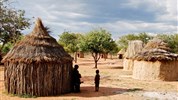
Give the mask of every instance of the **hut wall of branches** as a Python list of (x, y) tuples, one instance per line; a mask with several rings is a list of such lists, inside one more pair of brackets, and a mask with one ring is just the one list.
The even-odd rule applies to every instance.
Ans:
[(143, 48), (143, 42), (139, 40), (135, 40), (133, 41), (129, 41), (128, 47), (124, 55), (123, 65), (123, 69), (125, 70), (129, 70), (132, 71), (133, 70), (134, 62), (133, 58), (135, 54), (136, 54), (142, 50)]
[(178, 54), (171, 53), (169, 50), (170, 50), (167, 44), (163, 42), (164, 41), (157, 39), (155, 39), (151, 41), (144, 47), (143, 51), (134, 56), (135, 61), (134, 62), (133, 77), (134, 79), (145, 80), (155, 80), (170, 81), (174, 81), (178, 80)]
[(26, 94), (39, 96), (43, 96), (58, 95), (66, 93), (71, 92), (71, 88), (72, 66), (72, 62), (73, 58), (68, 54), (65, 51), (62, 46), (60, 46), (54, 38), (49, 35), (46, 29), (43, 25), (41, 21), (41, 19), (38, 19), (34, 28), (33, 32), (27, 35), (19, 42), (15, 44), (15, 45), (2, 60), (4, 62), (5, 68), (4, 77), (5, 85), (5, 89), (6, 89), (8, 93), (21, 95)]

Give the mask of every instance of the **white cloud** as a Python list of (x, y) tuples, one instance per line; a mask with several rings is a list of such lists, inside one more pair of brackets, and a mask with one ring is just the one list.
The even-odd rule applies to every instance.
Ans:
[(107, 23), (103, 25), (98, 25), (102, 27), (103, 27), (111, 32), (113, 32), (114, 36), (117, 36), (118, 38), (119, 35), (131, 33), (139, 33), (143, 32), (150, 33), (173, 33), (171, 32), (175, 33), (177, 28), (178, 27), (173, 25), (162, 23), (151, 23), (139, 21), (116, 21), (118, 22), (111, 23)]
[(165, 8), (166, 13), (159, 15), (158, 15), (156, 20), (164, 22), (165, 21), (169, 22), (170, 21), (177, 21), (178, 19), (178, 11), (177, 4), (178, 4), (177, 0), (163, 0), (165, 1), (161, 0), (158, 0), (158, 4), (165, 7), (166, 9)]
[(57, 16), (62, 16), (66, 18), (85, 18), (90, 16), (83, 14), (74, 12), (66, 11), (52, 11), (51, 14)]
[[(73, 32), (86, 32), (90, 31), (93, 27), (102, 27), (106, 29), (110, 32), (115, 36), (126, 33), (146, 32), (153, 33), (176, 32), (178, 28), (177, 22), (177, 12), (178, 14), (177, 5), (177, 0), (130, 0), (118, 1), (120, 0), (101, 1), (89, 0), (91, 1), (77, 0), (37, 0), (39, 1), (23, 0), (25, 1), (20, 1), (15, 5), (19, 9), (25, 9), (27, 17), (31, 18), (32, 17), (36, 17), (34, 18), (41, 17), (45, 25), (50, 27), (52, 31), (55, 38), (58, 38), (58, 34), (59, 34), (66, 30)], [(36, 19), (32, 19), (33, 22)]]

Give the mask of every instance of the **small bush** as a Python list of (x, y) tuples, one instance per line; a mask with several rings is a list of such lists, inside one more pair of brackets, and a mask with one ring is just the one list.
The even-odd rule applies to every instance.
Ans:
[(23, 94), (19, 95), (16, 95), (22, 98), (36, 98), (36, 96), (28, 94)]
[(134, 89), (129, 89), (126, 91), (130, 92), (141, 91), (143, 89), (137, 88), (132, 88)]

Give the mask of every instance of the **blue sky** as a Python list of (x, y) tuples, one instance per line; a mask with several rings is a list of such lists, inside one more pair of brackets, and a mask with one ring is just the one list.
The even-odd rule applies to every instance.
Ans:
[[(26, 17), (30, 18), (32, 23), (39, 17), (43, 20), (44, 25), (50, 27), (52, 32), (51, 35), (57, 39), (60, 34), (65, 31), (84, 33), (88, 32), (93, 29), (101, 27), (109, 31), (115, 39), (125, 34), (145, 32), (150, 33), (178, 33), (178, 4), (177, 0), (15, 0), (14, 7), (17, 9), (22, 9), (26, 11)], [(26, 34), (32, 31), (33, 26), (32, 24), (32, 29), (24, 31)]]

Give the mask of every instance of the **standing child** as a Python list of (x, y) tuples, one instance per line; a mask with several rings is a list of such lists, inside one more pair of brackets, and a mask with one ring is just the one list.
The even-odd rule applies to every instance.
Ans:
[(95, 90), (96, 92), (99, 91), (99, 85), (100, 79), (99, 70), (96, 70), (95, 81)]

